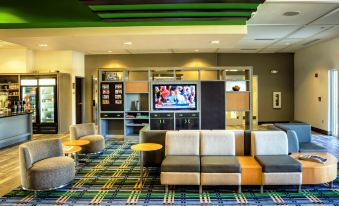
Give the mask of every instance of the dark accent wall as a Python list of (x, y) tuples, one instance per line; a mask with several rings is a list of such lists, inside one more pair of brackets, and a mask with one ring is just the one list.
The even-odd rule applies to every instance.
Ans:
[(201, 84), (201, 129), (224, 129), (226, 124), (225, 123), (225, 95), (219, 95), (225, 93), (225, 81), (202, 81)]
[[(149, 67), (195, 67), (200, 68), (218, 66), (253, 66), (253, 73), (258, 76), (258, 118), (260, 122), (283, 121), (288, 121), (293, 120), (294, 114), (294, 55), (289, 53), (273, 54), (231, 54), (227, 53), (223, 54), (209, 54), (141, 54), (107, 55), (85, 55), (85, 86), (86, 92), (85, 96), (86, 100), (85, 105), (85, 122), (90, 122), (93, 120), (92, 113), (92, 76), (97, 74), (97, 68), (110, 68)], [(282, 92), (282, 109), (277, 110), (272, 108), (272, 95), (274, 91), (278, 91)], [(270, 74), (271, 69), (279, 70), (279, 74)]]

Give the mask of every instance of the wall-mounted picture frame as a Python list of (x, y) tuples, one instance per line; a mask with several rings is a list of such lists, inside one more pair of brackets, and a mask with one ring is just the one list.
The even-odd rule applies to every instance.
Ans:
[(281, 92), (273, 92), (273, 109), (281, 109)]

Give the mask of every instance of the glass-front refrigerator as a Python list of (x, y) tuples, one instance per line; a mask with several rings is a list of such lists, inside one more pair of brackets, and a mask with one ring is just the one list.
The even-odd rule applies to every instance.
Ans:
[(48, 76), (28, 76), (21, 78), (21, 94), (22, 100), (26, 101), (27, 106), (33, 114), (33, 129), (34, 133), (58, 133), (57, 104), (57, 90), (56, 77)]
[(36, 103), (37, 97), (37, 80), (35, 79), (27, 79), (21, 81), (21, 93), (22, 101), (25, 101), (26, 107), (28, 110), (32, 112), (32, 122), (35, 123), (36, 123), (37, 113), (36, 109), (37, 105), (37, 101)]
[(55, 111), (54, 104), (55, 103), (54, 96), (54, 87), (50, 86), (42, 86), (38, 89), (40, 89), (40, 123), (54, 123), (55, 121), (54, 115)]

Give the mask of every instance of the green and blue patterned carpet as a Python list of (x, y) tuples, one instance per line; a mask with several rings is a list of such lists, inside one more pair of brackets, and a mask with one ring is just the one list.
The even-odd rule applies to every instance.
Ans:
[(259, 191), (259, 186), (243, 186), (243, 193), (240, 194), (236, 193), (237, 188), (232, 186), (216, 187), (205, 187), (203, 195), (199, 195), (198, 186), (182, 186), (170, 187), (169, 193), (165, 195), (164, 186), (160, 185), (159, 174), (159, 168), (150, 168), (145, 172), (143, 181), (140, 181), (140, 175), (138, 154), (129, 148), (134, 142), (108, 141), (106, 150), (101, 154), (94, 156), (83, 156), (87, 163), (80, 167), (75, 179), (70, 185), (58, 190), (46, 192), (41, 192), (35, 197), (33, 192), (24, 191), (19, 188), (12, 191), (0, 199), (0, 205), (168, 205), (258, 205), (339, 205), (339, 179), (335, 180), (333, 188), (329, 188), (327, 184), (312, 186), (303, 186), (302, 193), (296, 193), (296, 186), (286, 186), (266, 187), (263, 195)]

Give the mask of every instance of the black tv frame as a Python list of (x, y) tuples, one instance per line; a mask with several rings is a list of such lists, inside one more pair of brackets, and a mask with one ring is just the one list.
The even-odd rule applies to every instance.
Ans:
[[(198, 87), (197, 83), (185, 83), (187, 84), (179, 83), (166, 83), (162, 84), (156, 83), (158, 84), (152, 84), (152, 89), (151, 93), (152, 97), (152, 103), (153, 111), (197, 111), (198, 109)], [(195, 86), (195, 108), (170, 108), (172, 109), (166, 108), (156, 108), (155, 105), (154, 88), (157, 86)]]

